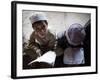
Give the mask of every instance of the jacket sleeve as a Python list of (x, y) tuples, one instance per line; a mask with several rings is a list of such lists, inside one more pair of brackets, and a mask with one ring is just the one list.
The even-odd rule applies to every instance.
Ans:
[(49, 49), (54, 50), (56, 41), (56, 37), (52, 34), (48, 37), (50, 38), (48, 46)]
[(34, 60), (35, 59), (39, 56), (41, 56), (41, 52), (39, 48), (39, 46), (35, 41), (34, 34), (32, 33), (30, 37), (30, 38), (26, 51), (25, 51), (27, 55), (31, 56)]

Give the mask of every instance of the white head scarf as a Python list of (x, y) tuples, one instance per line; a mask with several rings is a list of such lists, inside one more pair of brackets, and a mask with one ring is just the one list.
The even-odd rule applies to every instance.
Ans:
[(66, 32), (65, 35), (67, 38), (69, 43), (72, 45), (76, 46), (82, 44), (83, 41), (85, 37), (85, 32), (81, 24), (75, 23), (73, 24), (72, 24)]

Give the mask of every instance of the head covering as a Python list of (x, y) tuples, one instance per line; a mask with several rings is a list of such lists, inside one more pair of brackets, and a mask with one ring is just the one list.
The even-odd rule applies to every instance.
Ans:
[(75, 23), (73, 24), (72, 24), (66, 32), (66, 34), (65, 34), (67, 38), (69, 43), (72, 45), (76, 46), (82, 44), (83, 41), (85, 37), (85, 33), (84, 29), (81, 24)]
[(32, 24), (38, 21), (45, 20), (47, 21), (47, 19), (46, 15), (42, 12), (36, 12), (29, 18)]

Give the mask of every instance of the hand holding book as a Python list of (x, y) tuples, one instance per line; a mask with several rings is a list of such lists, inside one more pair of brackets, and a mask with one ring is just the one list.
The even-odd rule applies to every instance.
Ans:
[(29, 65), (33, 68), (49, 68), (54, 66), (56, 56), (55, 52), (51, 51), (47, 51), (49, 52), (46, 52), (43, 56), (39, 57), (35, 60), (31, 61), (28, 65)]

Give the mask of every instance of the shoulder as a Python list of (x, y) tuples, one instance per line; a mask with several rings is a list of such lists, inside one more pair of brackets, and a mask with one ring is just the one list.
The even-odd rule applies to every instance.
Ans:
[(35, 36), (35, 32), (33, 31), (30, 36), (30, 39), (33, 39)]
[(55, 37), (56, 35), (56, 34), (49, 30), (48, 31), (47, 35), (50, 37)]
[(55, 35), (55, 32), (49, 29), (48, 32), (49, 34), (54, 35)]
[(61, 32), (63, 33), (59, 33), (57, 37), (58, 46), (62, 47), (63, 49), (67, 48), (69, 44), (68, 43), (67, 39), (65, 35), (65, 32)]
[(65, 31), (63, 31), (58, 33), (57, 34), (57, 39), (60, 39), (64, 37), (65, 35)]

